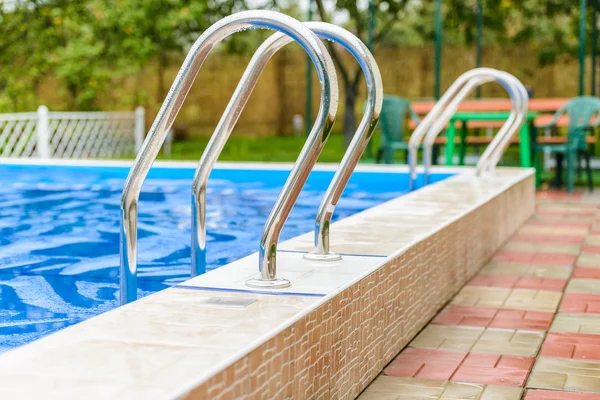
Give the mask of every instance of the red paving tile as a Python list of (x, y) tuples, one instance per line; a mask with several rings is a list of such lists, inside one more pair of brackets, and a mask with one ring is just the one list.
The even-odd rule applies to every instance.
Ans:
[(532, 253), (508, 251), (500, 251), (494, 258), (495, 261), (502, 262), (511, 262), (526, 263), (552, 265), (565, 265), (573, 266), (578, 256), (565, 254), (543, 253)]
[(599, 279), (600, 279), (600, 268), (593, 268), (577, 267), (574, 271), (572, 277), (573, 278)]
[(492, 308), (473, 307), (467, 306), (458, 306), (452, 305), (437, 315), (433, 321), (434, 324), (447, 325), (462, 325), (488, 327), (498, 312), (498, 309)]
[(514, 310), (506, 310), (502, 309), (462, 306), (451, 305), (435, 317), (432, 323), (443, 325), (458, 325), (488, 327), (508, 329), (543, 330), (547, 330), (551, 324), (554, 314), (549, 312)]
[(582, 250), (583, 253), (587, 253), (600, 254), (600, 246), (584, 246)]
[(525, 277), (509, 275), (477, 275), (471, 280), (466, 285), (477, 286), (498, 287), (528, 289), (555, 291), (562, 291), (568, 281), (561, 279), (533, 277)]
[(488, 326), (494, 328), (514, 329), (537, 330), (548, 330), (553, 320), (554, 314), (549, 312), (513, 310), (499, 310), (496, 316)]
[(593, 360), (600, 361), (600, 335), (575, 333), (555, 332), (549, 332), (544, 342), (540, 355), (542, 356)]
[(520, 233), (515, 235), (511, 239), (511, 241), (534, 243), (546, 243), (577, 244), (581, 244), (585, 242), (586, 235), (558, 235), (528, 234)]
[(526, 380), (535, 360), (535, 357), (530, 357), (469, 353), (462, 364), (451, 378), (452, 381), (462, 382), (510, 386), (524, 386)]
[(445, 380), (449, 380), (452, 375), (460, 365), (468, 353), (428, 349), (406, 348), (383, 370), (385, 374), (390, 376)]
[(528, 390), (523, 400), (600, 400), (600, 394), (590, 393), (573, 392), (569, 392), (546, 390)]
[(519, 386), (523, 386), (535, 359), (531, 357), (511, 356), (491, 354), (481, 354), (425, 349), (406, 348), (384, 369), (384, 373), (389, 376), (445, 380), (450, 380), (459, 382)]
[(562, 302), (560, 306), (560, 311), (565, 312), (581, 313), (596, 314), (600, 314), (600, 295), (592, 294), (569, 293), (565, 293)]

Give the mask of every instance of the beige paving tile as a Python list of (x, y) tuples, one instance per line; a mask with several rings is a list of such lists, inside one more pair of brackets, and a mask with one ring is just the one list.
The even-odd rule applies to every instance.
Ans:
[(600, 254), (588, 253), (582, 253), (578, 258), (576, 262), (576, 266), (583, 267), (593, 267), (600, 268)]
[(557, 309), (562, 296), (562, 292), (524, 289), (512, 289), (509, 297), (502, 306), (503, 308), (529, 310), (555, 312)]
[(452, 301), (452, 304), (467, 306), (517, 309), (521, 310), (544, 311), (555, 312), (561, 299), (562, 293), (558, 292), (524, 289), (517, 289), (471, 286), (465, 286)]
[(549, 331), (558, 332), (586, 333), (589, 334), (600, 334), (600, 315), (587, 314), (557, 313)]
[(530, 234), (557, 235), (584, 235), (588, 233), (588, 227), (553, 227), (549, 228), (548, 226), (532, 224), (525, 224), (517, 233)]
[(452, 326), (442, 325), (428, 325), (409, 345), (410, 347), (452, 350), (469, 351), (473, 346), (484, 331), (484, 328), (478, 327)]
[(558, 254), (577, 255), (580, 253), (582, 246), (577, 244), (544, 243), (532, 243), (515, 241), (507, 243), (504, 248), (505, 251), (530, 252), (536, 253), (540, 252), (544, 252)]
[(574, 278), (569, 281), (565, 291), (568, 293), (599, 294), (600, 294), (600, 279), (588, 279)]
[(489, 353), (524, 356), (535, 356), (539, 349), (544, 338), (543, 332), (539, 332), (515, 330), (511, 330), (487, 328), (482, 334), (470, 351), (481, 353)]
[(595, 235), (591, 234), (586, 237), (585, 242), (586, 245), (599, 246), (600, 246), (600, 235)]
[(551, 266), (530, 264), (493, 262), (490, 262), (480, 270), (480, 274), (493, 275), (509, 275), (528, 276), (546, 278), (568, 279), (571, 276), (572, 268), (564, 266)]
[(464, 400), (516, 400), (521, 399), (522, 389), (515, 387), (475, 384), (422, 379), (393, 377), (381, 375), (358, 397), (358, 400)]
[(491, 307), (496, 308), (501, 307), (510, 295), (511, 289), (507, 288), (481, 287), (477, 286), (465, 286), (454, 298), (451, 302), (453, 304), (467, 306)]
[(600, 362), (586, 361), (562, 358), (540, 357), (533, 368), (527, 383), (528, 388), (591, 392), (600, 393)]

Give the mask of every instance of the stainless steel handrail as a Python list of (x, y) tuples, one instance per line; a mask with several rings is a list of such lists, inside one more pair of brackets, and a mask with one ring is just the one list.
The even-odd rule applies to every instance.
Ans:
[[(201, 66), (212, 49), (223, 39), (236, 32), (251, 28), (268, 28), (282, 32), (292, 37), (300, 43), (316, 66), (321, 86), (321, 103), (316, 125), (311, 132), (296, 164), (287, 181), (283, 191), (290, 195), (299, 192), (319, 154), (333, 124), (337, 107), (337, 80), (333, 63), (322, 42), (305, 26), (295, 19), (280, 13), (260, 10), (261, 11), (245, 11), (224, 18), (207, 29), (195, 42), (189, 52), (152, 125), (125, 183), (121, 201), (121, 238), (120, 243), (121, 265), (121, 305), (137, 299), (137, 216), (139, 195), (143, 182), (165, 139)], [(294, 203), (289, 201), (278, 202), (272, 214), (278, 216)], [(214, 136), (211, 141), (213, 146), (222, 145)]]
[(409, 139), (408, 150), (409, 178), (409, 189), (413, 190), (417, 176), (416, 175), (416, 169), (418, 149), (422, 141), (429, 129), (463, 85), (469, 81), (473, 77), (479, 74), (479, 69), (474, 69), (464, 73), (457, 78), (425, 117), (416, 127)]
[(521, 106), (524, 110), (523, 115), (524, 120), (519, 123), (519, 121), (514, 122), (515, 126), (510, 128), (510, 130), (504, 135), (497, 134), (492, 142), (486, 148), (479, 160), (476, 166), (476, 175), (480, 176), (484, 174), (493, 174), (494, 171), (502, 156), (508, 147), (514, 135), (526, 121), (526, 117), (528, 109), (528, 102), (529, 96), (525, 87), (517, 78), (510, 74), (506, 73), (506, 80), (512, 83), (513, 88), (517, 91), (517, 94), (521, 101)]
[(471, 78), (461, 89), (437, 120), (432, 125), (426, 135), (424, 141), (423, 151), (424, 155), (424, 173), (425, 183), (428, 183), (428, 179), (432, 163), (431, 155), (433, 146), (436, 138), (444, 128), (458, 109), (460, 105), (468, 96), (475, 87), (480, 86), (485, 83), (495, 81), (502, 85), (508, 93), (512, 103), (511, 111), (508, 118), (496, 135), (493, 148), (495, 148), (497, 142), (508, 134), (511, 137), (522, 124), (525, 118), (527, 111), (527, 103), (524, 109), (520, 95), (513, 87), (513, 83), (508, 73), (490, 68), (479, 68), (480, 73), (476, 76)]
[[(409, 161), (410, 167), (409, 181), (412, 189), (416, 175), (416, 160), (418, 147), (425, 135), (425, 142), (423, 147), (424, 169), (425, 182), (427, 182), (431, 165), (431, 158), (432, 148), (436, 138), (446, 125), (461, 103), (475, 87), (490, 81), (498, 81), (508, 92), (513, 104), (509, 117), (492, 142), (490, 152), (497, 147), (498, 143), (508, 141), (522, 124), (527, 112), (527, 103), (518, 90), (514, 86), (518, 80), (508, 73), (490, 68), (477, 68), (463, 74), (455, 81), (414, 132), (409, 141)], [(422, 129), (417, 129), (426, 121)]]
[[(365, 74), (367, 86), (367, 104), (364, 116), (354, 137), (320, 205), (316, 221), (315, 240), (317, 251), (304, 256), (321, 260), (339, 259), (339, 255), (329, 252), (329, 221), (339, 199), (373, 132), (381, 111), (383, 95), (381, 76), (375, 60), (368, 49), (358, 38), (348, 31), (335, 25), (321, 22), (306, 22), (305, 25), (322, 38), (341, 44), (356, 58)], [(255, 53), (215, 130), (213, 137), (223, 137), (225, 142), (233, 129), (263, 69), (270, 58), (281, 48), (293, 40), (289, 37), (277, 32), (264, 42)], [(192, 277), (204, 271), (206, 264), (206, 216), (205, 195), (209, 175), (222, 148), (213, 147), (209, 144), (198, 167), (192, 184), (193, 193), (192, 258)], [(262, 251), (259, 258), (260, 280), (250, 280), (249, 285), (270, 286), (277, 283), (276, 276), (276, 262), (274, 258), (270, 267), (266, 252)], [(267, 222), (262, 238), (270, 243), (261, 241), (260, 249), (273, 249), (272, 255), (276, 250), (279, 234), (270, 234), (266, 229), (280, 231), (287, 218), (287, 215), (276, 224)], [(204, 156), (210, 152), (210, 160)]]
[(316, 23), (307, 23), (319, 36), (338, 43), (345, 47), (355, 58), (362, 69), (367, 87), (367, 101), (363, 117), (343, 158), (318, 208), (315, 224), (315, 250), (304, 255), (305, 259), (317, 261), (332, 261), (339, 260), (341, 256), (330, 251), (330, 224), (336, 206), (355, 168), (366, 148), (373, 134), (381, 112), (383, 100), (383, 85), (381, 75), (377, 63), (368, 48), (362, 41), (349, 32), (332, 24)]

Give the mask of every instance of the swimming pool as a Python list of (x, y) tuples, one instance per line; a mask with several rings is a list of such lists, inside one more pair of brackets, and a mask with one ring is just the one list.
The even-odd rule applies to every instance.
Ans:
[[(118, 306), (119, 242), (119, 207), (122, 188), (129, 169), (126, 164), (97, 163), (85, 165), (70, 163), (59, 165), (8, 164), (0, 162), (0, 353), (33, 340)], [(148, 176), (141, 195), (138, 233), (139, 297), (145, 296), (187, 279), (190, 272), (190, 187), (195, 164), (157, 164)], [(289, 172), (288, 165), (239, 165), (225, 164), (214, 170), (210, 178), (208, 193), (208, 225), (207, 270), (213, 269), (256, 252), (265, 220)], [(399, 196), (406, 191), (408, 175), (395, 169), (382, 168), (361, 168), (352, 177), (333, 218), (343, 218)], [(281, 241), (312, 230), (317, 207), (334, 173), (334, 167), (320, 167), (312, 173), (282, 233)], [(452, 174), (434, 174), (432, 182), (439, 181)]]

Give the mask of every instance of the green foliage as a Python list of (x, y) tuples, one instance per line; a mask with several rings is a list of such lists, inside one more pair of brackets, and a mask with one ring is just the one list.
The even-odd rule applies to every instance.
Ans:
[(0, 9), (0, 70), (4, 71), (0, 79), (0, 106), (16, 111), (35, 107), (35, 92), (38, 84), (44, 77), (53, 76), (59, 79), (67, 89), (71, 100), (70, 109), (93, 110), (98, 97), (116, 77), (136, 74), (152, 60), (158, 59), (160, 67), (165, 68), (169, 53), (182, 53), (211, 23), (245, 6), (240, 1), (151, 0), (20, 0)]
[[(37, 93), (41, 84), (51, 78), (58, 80), (57, 86), (70, 101), (62, 107), (74, 110), (93, 110), (98, 108), (98, 100), (119, 78), (133, 76), (140, 78), (140, 72), (151, 66), (157, 74), (157, 88), (143, 87), (143, 94), (136, 93), (136, 99), (151, 101), (147, 93), (152, 93), (155, 103), (161, 102), (168, 88), (163, 79), (165, 69), (176, 59), (178, 64), (194, 40), (211, 24), (224, 16), (246, 8), (245, 2), (238, 0), (13, 0), (0, 5), (0, 111), (33, 110), (38, 104)], [(575, 55), (578, 44), (578, 2), (559, 0), (482, 0), (484, 13), (484, 45), (499, 43), (504, 45), (528, 43), (536, 50), (537, 64), (553, 63), (564, 55)], [(433, 43), (434, 0), (372, 0), (373, 10), (369, 11), (367, 1), (345, 0), (310, 0), (317, 4), (316, 17), (326, 21), (341, 22), (367, 43), (371, 11), (376, 19), (373, 40), (376, 45), (421, 45)], [(475, 39), (476, 13), (477, 0), (443, 0), (444, 26), (444, 44), (471, 45)], [(235, 36), (221, 47), (224, 52), (252, 52), (270, 32), (258, 31)], [(355, 96), (357, 85), (362, 75), (357, 66), (338, 56), (336, 51), (332, 52), (348, 96)], [(277, 9), (304, 20), (304, 11), (298, 8), (297, 2), (286, 0), (264, 0), (260, 7)], [(593, 26), (592, 13), (588, 12), (588, 30)]]

